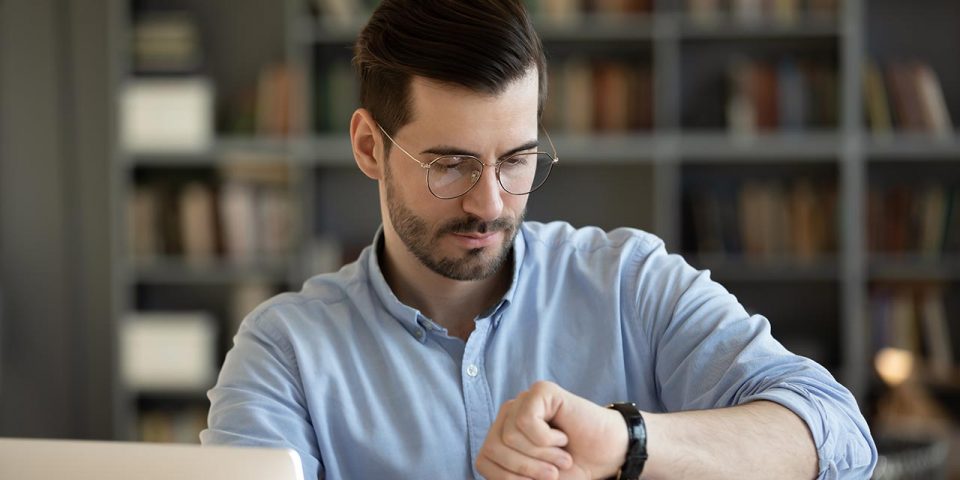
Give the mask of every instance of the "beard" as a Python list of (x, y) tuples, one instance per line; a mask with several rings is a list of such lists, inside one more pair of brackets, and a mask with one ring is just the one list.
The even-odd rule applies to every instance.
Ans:
[[(426, 220), (418, 216), (406, 206), (393, 184), (391, 175), (387, 166), (386, 190), (388, 211), (392, 225), (402, 241), (421, 263), (436, 273), (450, 279), (464, 281), (487, 279), (499, 272), (509, 257), (515, 237), (524, 218), (524, 211), (516, 219), (500, 218), (487, 222), (473, 216), (469, 216), (450, 220), (432, 229)], [(498, 251), (492, 253), (487, 251), (498, 247), (486, 247), (467, 250), (463, 257), (445, 257), (441, 254), (440, 241), (448, 234), (490, 233), (502, 230), (504, 240)]]

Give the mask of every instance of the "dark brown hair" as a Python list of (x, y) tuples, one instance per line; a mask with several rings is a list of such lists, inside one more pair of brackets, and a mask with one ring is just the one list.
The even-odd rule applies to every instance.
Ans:
[(523, 77), (531, 66), (536, 66), (539, 80), (538, 116), (542, 112), (546, 91), (546, 63), (541, 42), (534, 29), (521, 0), (382, 0), (361, 32), (355, 45), (353, 62), (360, 82), (360, 102), (390, 135), (411, 120), (410, 82), (413, 76), (419, 76), (493, 95), (500, 93), (512, 82)]

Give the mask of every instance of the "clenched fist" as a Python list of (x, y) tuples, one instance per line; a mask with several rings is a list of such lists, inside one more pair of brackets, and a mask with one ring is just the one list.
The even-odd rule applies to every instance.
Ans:
[(566, 391), (554, 383), (541, 381), (502, 406), (482, 446), (476, 466), (479, 471), (486, 479), (589, 480), (614, 476), (625, 460), (628, 443), (627, 426), (620, 413), (600, 406)]

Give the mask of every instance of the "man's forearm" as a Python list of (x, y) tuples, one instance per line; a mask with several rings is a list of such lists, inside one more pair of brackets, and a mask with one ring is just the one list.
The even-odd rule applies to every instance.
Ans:
[(773, 402), (758, 401), (731, 408), (661, 414), (644, 413), (648, 434), (648, 459), (643, 474), (643, 479), (710, 478), (796, 478), (811, 479), (818, 475), (818, 457), (811, 434), (803, 420), (787, 408)]

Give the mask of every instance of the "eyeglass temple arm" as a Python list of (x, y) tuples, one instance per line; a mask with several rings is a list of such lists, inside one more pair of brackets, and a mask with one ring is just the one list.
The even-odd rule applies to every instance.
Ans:
[(390, 141), (394, 145), (399, 149), (412, 160), (416, 162), (421, 168), (425, 169), (429, 169), (430, 165), (422, 162), (408, 152), (400, 145), (385, 131), (381, 125), (377, 121), (377, 125), (380, 130)]
[(545, 135), (550, 145), (553, 152), (553, 163), (559, 163), (559, 158), (557, 154), (557, 150), (549, 134), (543, 125), (541, 123), (541, 128)]

